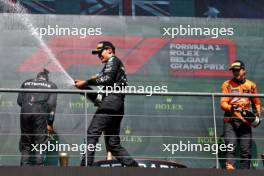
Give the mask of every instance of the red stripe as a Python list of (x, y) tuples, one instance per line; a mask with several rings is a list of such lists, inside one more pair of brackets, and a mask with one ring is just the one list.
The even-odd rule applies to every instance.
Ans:
[(127, 16), (132, 16), (132, 0), (123, 0), (123, 14)]
[[(91, 54), (91, 50), (95, 48), (98, 42), (105, 40), (111, 41), (115, 45), (117, 49), (117, 56), (121, 59), (125, 61), (126, 60), (126, 56), (130, 51), (142, 38), (142, 37), (107, 36), (99, 36), (89, 37), (82, 39), (77, 36), (61, 36), (59, 37), (55, 37), (47, 43), (48, 46), (52, 51), (57, 59), (66, 70), (73, 65), (89, 65), (100, 64), (100, 62), (97, 58), (97, 56)], [(29, 58), (21, 65), (16, 69), (20, 72), (29, 72), (34, 71), (32, 72), (40, 71), (45, 64), (50, 63), (43, 49), (39, 48), (36, 53), (35, 53)], [(58, 71), (60, 69), (55, 66), (51, 63), (46, 66), (50, 71)]]
[[(110, 41), (117, 47), (117, 56), (122, 59), (126, 67), (128, 74), (135, 74), (156, 54), (168, 43), (194, 43), (227, 45), (229, 49), (229, 57), (230, 65), (235, 59), (235, 44), (232, 40), (222, 39), (202, 39), (180, 38), (173, 39), (165, 38), (162, 39), (157, 37), (146, 38), (130, 36), (92, 36), (82, 39), (78, 36), (61, 36), (52, 38), (47, 44), (53, 52), (57, 59), (66, 70), (73, 65), (93, 65), (100, 64), (100, 60), (97, 59), (97, 56), (91, 55), (91, 50), (95, 48), (97, 43), (104, 40)], [(43, 49), (39, 48), (30, 58), (26, 59), (24, 63), (16, 68), (20, 72), (33, 72), (40, 71), (44, 65), (48, 64), (47, 68), (51, 71), (60, 71), (54, 64), (50, 63)], [(174, 70), (169, 68), (171, 75), (192, 76), (230, 76), (231, 72), (224, 70), (225, 71), (199, 70)]]
[(146, 62), (152, 58), (155, 54), (159, 52), (162, 47), (169, 41), (168, 39), (152, 38), (145, 38), (132, 52), (126, 59), (127, 59), (127, 62), (125, 62), (127, 73), (132, 74), (136, 73), (139, 69), (143, 67)]

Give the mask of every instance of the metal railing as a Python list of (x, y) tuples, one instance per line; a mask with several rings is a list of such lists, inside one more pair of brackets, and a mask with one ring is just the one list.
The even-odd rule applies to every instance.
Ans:
[[(214, 138), (216, 146), (217, 144), (217, 139), (216, 116), (215, 97), (255, 97), (264, 98), (264, 94), (250, 94), (246, 93), (244, 94), (224, 93), (220, 93), (200, 92), (162, 92), (158, 93), (153, 91), (152, 96), (190, 96), (207, 97), (211, 97), (212, 101), (212, 107), (214, 130)], [(98, 92), (98, 90), (84, 90), (64, 89), (20, 89), (4, 88), (0, 88), (0, 94), (1, 92), (14, 93), (22, 92), (41, 93), (49, 93), (70, 94), (81, 94), (85, 96), (85, 97), (89, 94), (99, 93)], [(111, 93), (116, 94), (133, 95), (137, 96), (144, 95), (149, 95), (149, 92), (143, 92), (145, 93), (139, 92), (116, 92), (114, 91)], [(87, 118), (88, 120), (88, 115), (87, 108), (88, 110), (87, 103), (88, 105), (86, 97), (84, 100), (85, 102), (85, 131), (86, 137), (87, 139), (87, 134), (86, 132), (88, 127), (88, 123)], [(218, 154), (216, 154), (216, 159), (215, 157), (216, 163), (216, 168), (219, 168), (219, 161)]]
[[(264, 94), (253, 94), (245, 93), (241, 94), (227, 93), (219, 93), (201, 92), (154, 92), (153, 91), (152, 96), (192, 96), (219, 97), (256, 97), (263, 98), (264, 96)], [(53, 93), (72, 94), (78, 94), (82, 93), (87, 94), (94, 93), (98, 93), (98, 91), (96, 90), (84, 90), (64, 89), (22, 89), (4, 88), (0, 88), (0, 92), (12, 92), (16, 93), (21, 92), (25, 92), (44, 93)], [(145, 93), (139, 92), (123, 92), (113, 91), (114, 94), (136, 95), (149, 95), (149, 92), (143, 92)]]

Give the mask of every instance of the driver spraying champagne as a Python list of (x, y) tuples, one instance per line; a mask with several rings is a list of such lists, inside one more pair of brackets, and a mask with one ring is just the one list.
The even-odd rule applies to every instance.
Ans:
[[(236, 152), (235, 149), (238, 143), (240, 144), (240, 159), (241, 157), (240, 166), (241, 169), (250, 169), (251, 149), (252, 127), (257, 127), (260, 123), (261, 107), (261, 103), (259, 97), (221, 97), (221, 108), (225, 111), (224, 116), (224, 137), (226, 145), (233, 145), (234, 151), (227, 151), (226, 158), (225, 169), (235, 169), (234, 163), (236, 162), (234, 160)], [(224, 82), (221, 87), (222, 93), (228, 93), (241, 94), (245, 93), (250, 94), (257, 94), (257, 87), (255, 83), (245, 78), (246, 72), (245, 65), (241, 60), (237, 60), (231, 65), (230, 69), (233, 74), (233, 78)]]
[[(106, 144), (107, 151), (110, 151), (117, 160), (122, 164), (128, 167), (138, 167), (138, 163), (131, 157), (125, 148), (121, 145), (120, 134), (121, 122), (123, 118), (124, 112), (124, 108), (125, 94), (110, 94), (101, 96), (99, 103), (97, 103), (98, 107), (92, 120), (87, 131), (87, 146), (90, 145), (95, 146), (98, 142), (100, 136), (104, 133)], [(92, 54), (97, 55), (98, 57), (104, 65), (101, 72), (87, 80), (75, 80), (75, 87), (82, 89), (90, 89), (89, 85), (90, 86), (103, 86), (105, 91), (109, 86), (113, 89), (115, 84), (121, 87), (127, 85), (127, 79), (125, 70), (124, 66), (122, 62), (115, 54), (115, 47), (111, 42), (107, 41), (102, 41), (97, 44), (96, 49), (92, 51)], [(81, 166), (93, 166), (94, 160), (95, 151), (89, 150), (83, 155), (81, 162)], [(94, 94), (93, 97), (87, 97), (93, 100), (96, 98)]]

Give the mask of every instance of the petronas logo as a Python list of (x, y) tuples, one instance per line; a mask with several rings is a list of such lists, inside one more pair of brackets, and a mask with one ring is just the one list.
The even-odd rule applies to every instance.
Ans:
[(252, 160), (251, 163), (254, 168), (257, 168), (259, 165), (258, 160)]
[(214, 132), (214, 128), (208, 128), (208, 133), (210, 137), (212, 137), (216, 134)]

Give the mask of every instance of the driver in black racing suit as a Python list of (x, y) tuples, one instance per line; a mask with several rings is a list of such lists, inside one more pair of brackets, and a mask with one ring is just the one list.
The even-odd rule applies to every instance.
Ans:
[[(125, 96), (121, 94), (109, 94), (108, 96), (103, 95), (101, 103), (100, 103), (87, 131), (87, 145), (95, 145), (103, 131), (105, 135), (105, 140), (108, 152), (109, 150), (115, 158), (124, 165), (132, 167), (138, 167), (138, 163), (131, 157), (125, 148), (121, 146), (119, 134), (120, 134), (120, 127), (124, 112), (124, 100)], [(115, 48), (112, 43), (106, 41), (102, 41), (97, 45), (97, 49), (92, 51), (92, 54), (97, 54), (101, 61), (101, 62), (105, 64), (101, 72), (90, 79), (86, 81), (84, 80), (75, 80), (75, 86), (80, 89), (86, 89), (90, 86), (96, 85), (97, 86), (103, 86), (105, 90), (108, 88), (113, 90), (116, 86), (117, 87), (121, 88), (127, 85), (127, 80), (123, 64), (120, 59), (115, 56)], [(87, 150), (87, 154), (84, 154), (81, 162), (81, 166), (93, 166), (95, 150)]]
[[(38, 151), (34, 151), (33, 145), (39, 144), (43, 144), (47, 143), (48, 137), (48, 132), (53, 132), (53, 123), (55, 114), (57, 97), (57, 93), (42, 93), (20, 92), (17, 99), (17, 103), (21, 108), (20, 120), (21, 134), (20, 144), (21, 158), (21, 165), (43, 165), (44, 156)], [(31, 89), (57, 89), (57, 86), (53, 82), (49, 81), (48, 70), (44, 69), (44, 71), (38, 73), (36, 78), (31, 79), (24, 81), (20, 88)], [(34, 161), (32, 161), (31, 154), (35, 154)]]

